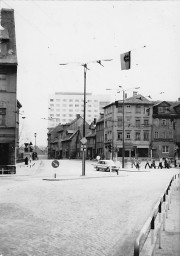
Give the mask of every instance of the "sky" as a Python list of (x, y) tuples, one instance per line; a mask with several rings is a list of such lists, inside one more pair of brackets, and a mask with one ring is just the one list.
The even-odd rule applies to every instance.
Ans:
[[(34, 133), (37, 133), (36, 142), (38, 146), (47, 146), (47, 129), (48, 121), (43, 118), (48, 118), (48, 96), (58, 91), (75, 92), (84, 92), (84, 71), (81, 63), (88, 63), (87, 80), (86, 79), (87, 92), (95, 93), (111, 93), (112, 100), (121, 98), (122, 94), (115, 95), (120, 86), (127, 90), (128, 96), (132, 96), (133, 87), (141, 87), (137, 92), (146, 97), (150, 95), (153, 100), (165, 100), (176, 101), (180, 96), (180, 74), (179, 70), (180, 64), (180, 2), (176, 1), (47, 1), (1, 0), (1, 7), (14, 9), (15, 17), (16, 39), (18, 63), (17, 86), (17, 97), (22, 105), (21, 112), (26, 118), (20, 120), (21, 142), (31, 141), (35, 142)], [(131, 58), (132, 64), (130, 70), (121, 70), (120, 54), (131, 50)], [(104, 67), (94, 62), (100, 59), (112, 59), (112, 61), (102, 62)], [(70, 63), (65, 66), (60, 66), (59, 63)], [(107, 91), (110, 87), (111, 91)]]

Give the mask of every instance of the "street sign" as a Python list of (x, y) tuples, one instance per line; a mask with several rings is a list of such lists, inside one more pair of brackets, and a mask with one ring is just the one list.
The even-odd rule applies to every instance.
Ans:
[(55, 168), (59, 167), (59, 161), (57, 160), (53, 160), (52, 163), (52, 167)]
[(81, 151), (86, 151), (86, 145), (83, 145), (82, 143), (81, 147)]
[(87, 139), (84, 137), (80, 140), (83, 145), (87, 143)]

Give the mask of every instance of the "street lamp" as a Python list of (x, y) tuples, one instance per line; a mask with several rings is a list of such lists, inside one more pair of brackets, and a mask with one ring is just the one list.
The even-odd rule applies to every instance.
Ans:
[(35, 153), (36, 151), (36, 139), (37, 133), (34, 133), (35, 141)]

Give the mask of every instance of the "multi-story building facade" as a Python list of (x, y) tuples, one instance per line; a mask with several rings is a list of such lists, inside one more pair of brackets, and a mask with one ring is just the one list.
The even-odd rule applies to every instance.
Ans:
[(96, 125), (96, 155), (99, 155), (102, 160), (104, 157), (104, 114), (101, 114), (99, 119), (97, 120)]
[(121, 157), (123, 148), (123, 133), (124, 135), (124, 143), (125, 157), (148, 157), (150, 153), (151, 132), (152, 122), (152, 107), (153, 103), (141, 95), (136, 95), (136, 92), (133, 97), (127, 98), (122, 101), (117, 101), (112, 103), (108, 105), (104, 108), (104, 135), (105, 153), (105, 157), (108, 159), (110, 154), (108, 149), (111, 145), (113, 157)]
[(18, 144), (18, 111), (21, 106), (17, 101), (16, 93), (17, 81), (16, 83), (17, 75), (17, 66), (16, 43), (15, 32), (14, 11), (11, 9), (2, 9), (0, 15), (1, 26), (0, 31), (0, 169), (2, 169), (6, 172), (15, 172), (16, 156), (16, 148)]
[[(52, 95), (51, 94), (49, 98), (48, 109), (48, 128), (51, 128), (56, 126), (60, 123), (62, 124), (69, 123), (75, 118), (77, 114), (84, 116), (84, 94), (82, 93), (78, 93), (74, 92), (70, 93), (66, 92), (56, 92), (56, 93)], [(109, 103), (110, 101), (110, 96), (108, 95), (95, 95), (91, 93), (86, 93), (86, 121), (90, 124), (93, 120), (94, 118), (98, 118), (100, 113), (103, 112), (103, 107)]]
[(152, 156), (156, 158), (163, 157), (170, 157), (174, 158), (174, 157), (179, 155), (180, 139), (180, 102), (170, 102), (165, 101), (157, 103), (153, 107), (153, 116), (152, 137)]

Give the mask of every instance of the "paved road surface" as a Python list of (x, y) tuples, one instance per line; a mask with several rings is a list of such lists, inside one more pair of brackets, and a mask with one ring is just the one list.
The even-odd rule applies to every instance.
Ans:
[(53, 178), (55, 170), (51, 166), (51, 162), (47, 160), (43, 160), (38, 162), (31, 168), (18, 167), (17, 175), (0, 177), (0, 205), (1, 209), (0, 214), (0, 255), (7, 256), (42, 256), (46, 255), (61, 256), (115, 256), (119, 255), (122, 256), (133, 255), (133, 245), (136, 237), (151, 210), (168, 184), (171, 178), (179, 170), (158, 170), (122, 171), (118, 176), (114, 173), (95, 172), (91, 161), (86, 163), (86, 177), (81, 177), (81, 162), (74, 160), (66, 160), (60, 162), (60, 168), (56, 169), (57, 181), (43, 180)]

